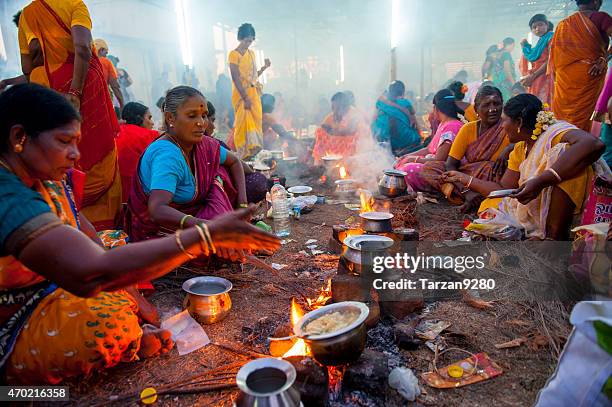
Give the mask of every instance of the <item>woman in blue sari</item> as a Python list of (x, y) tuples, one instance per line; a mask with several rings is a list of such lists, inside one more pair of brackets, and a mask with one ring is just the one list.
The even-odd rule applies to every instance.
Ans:
[(414, 108), (409, 100), (404, 98), (405, 90), (405, 86), (403, 82), (399, 81), (395, 81), (390, 84), (385, 96), (383, 96), (376, 102), (377, 114), (372, 126), (372, 133), (378, 142), (386, 142), (390, 143), (392, 151), (395, 156), (401, 156), (415, 151), (421, 148), (422, 142), (419, 132)]

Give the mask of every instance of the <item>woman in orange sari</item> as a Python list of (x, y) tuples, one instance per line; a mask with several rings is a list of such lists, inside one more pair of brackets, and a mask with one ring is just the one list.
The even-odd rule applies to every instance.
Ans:
[(594, 110), (598, 97), (603, 87), (607, 69), (609, 38), (612, 33), (612, 17), (606, 13), (598, 11), (602, 4), (602, 0), (577, 0), (579, 11), (563, 20), (559, 23), (552, 40), (551, 51), (549, 63), (549, 72), (553, 72), (555, 84), (553, 95), (552, 109), (557, 119), (569, 122), (586, 131), (591, 131), (591, 115)]
[(328, 114), (321, 126), (316, 130), (316, 139), (313, 151), (313, 156), (315, 164), (321, 163), (321, 158), (327, 155), (338, 155), (346, 158), (355, 154), (357, 145), (360, 140), (370, 136), (370, 130), (368, 124), (364, 122), (361, 114), (354, 108), (350, 106), (350, 98), (343, 92), (338, 92), (331, 98), (332, 109), (332, 113)]
[[(121, 186), (115, 141), (119, 127), (101, 65), (96, 53), (92, 50), (91, 19), (87, 8), (82, 0), (35, 0), (24, 8), (19, 25), (19, 42), (22, 61), (22, 69), (30, 82), (42, 84), (63, 93), (80, 112), (82, 119), (82, 136), (79, 147), (82, 155), (77, 165), (87, 174), (81, 211), (89, 218), (97, 229), (112, 229), (115, 224), (115, 218), (121, 206)], [(33, 57), (36, 49), (42, 49), (44, 57), (43, 66), (35, 66)]]

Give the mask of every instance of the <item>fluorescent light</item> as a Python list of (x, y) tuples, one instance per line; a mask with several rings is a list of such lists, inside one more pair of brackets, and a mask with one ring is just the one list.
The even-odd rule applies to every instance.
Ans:
[(397, 47), (399, 43), (400, 29), (400, 0), (391, 0), (392, 4), (391, 5), (391, 45), (390, 43), (392, 49)]
[(340, 82), (344, 82), (345, 78), (344, 59), (344, 50), (343, 45), (340, 45), (339, 49), (340, 57)]
[[(264, 52), (263, 50), (259, 50), (258, 49), (257, 54), (259, 58), (259, 65), (262, 66), (265, 64), (265, 57)], [(262, 83), (265, 84), (267, 83), (267, 73), (265, 70), (262, 75)]]
[(191, 44), (191, 32), (189, 24), (188, 11), (188, 0), (175, 0), (175, 10), (177, 18), (177, 26), (182, 57), (183, 64), (193, 69), (193, 58)]

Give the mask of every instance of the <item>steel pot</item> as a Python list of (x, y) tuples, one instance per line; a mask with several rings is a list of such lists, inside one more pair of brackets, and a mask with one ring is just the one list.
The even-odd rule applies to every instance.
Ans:
[(277, 162), (283, 160), (284, 154), (285, 153), (281, 150), (273, 150), (275, 151), (270, 151), (271, 155), (271, 158)]
[(294, 384), (297, 376), (296, 371), (293, 365), (285, 360), (273, 358), (263, 358), (252, 361), (246, 364), (238, 371), (236, 379), (237, 385), (241, 391), (233, 405), (237, 407), (297, 407), (302, 405), (300, 393), (298, 389)]
[(379, 192), (383, 195), (392, 198), (400, 196), (406, 194), (408, 188), (405, 179), (406, 173), (402, 171), (396, 170), (385, 170), (381, 179), (379, 182)]
[(231, 282), (223, 278), (211, 276), (200, 276), (188, 280), (183, 283), (182, 288), (187, 294), (182, 307), (189, 310), (189, 314), (201, 324), (212, 324), (220, 321), (224, 319), (230, 311), (232, 304), (229, 292), (233, 287)]
[[(294, 327), (294, 332), (297, 336), (302, 338), (309, 346), (314, 359), (318, 362), (326, 366), (336, 366), (345, 365), (354, 362), (359, 359), (365, 347), (367, 336), (366, 332), (365, 321), (369, 314), (369, 309), (367, 305), (360, 302), (346, 301), (325, 306), (310, 312), (303, 316)], [(359, 315), (355, 321), (346, 327), (330, 333), (319, 335), (306, 335), (303, 328), (312, 321), (323, 315), (331, 312), (350, 309), (359, 311)]]
[(351, 273), (355, 275), (361, 275), (363, 267), (368, 266), (366, 258), (371, 258), (377, 255), (384, 255), (389, 248), (394, 245), (394, 240), (386, 236), (374, 235), (354, 235), (345, 238), (343, 242), (344, 248), (340, 261), (344, 264), (345, 268)]
[(359, 215), (362, 220), (362, 227), (366, 232), (373, 233), (383, 233), (392, 232), (393, 228), (391, 219), (395, 216), (393, 214), (384, 212), (364, 212)]

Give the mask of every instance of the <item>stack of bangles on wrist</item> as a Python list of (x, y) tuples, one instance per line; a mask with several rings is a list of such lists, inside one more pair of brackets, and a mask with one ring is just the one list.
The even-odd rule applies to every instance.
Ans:
[(67, 93), (67, 94), (75, 96), (80, 99), (82, 98), (82, 92), (79, 90), (74, 88), (70, 88)]
[[(216, 253), (216, 249), (213, 243), (211, 235), (209, 229), (207, 225), (203, 223), (197, 223), (195, 227), (200, 237), (200, 245), (201, 251), (200, 255), (208, 256), (212, 253)], [(195, 255), (187, 251), (181, 240), (181, 235), (183, 231), (178, 229), (175, 233), (175, 240), (178, 247), (188, 258), (192, 260), (198, 257), (198, 255)]]

